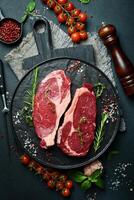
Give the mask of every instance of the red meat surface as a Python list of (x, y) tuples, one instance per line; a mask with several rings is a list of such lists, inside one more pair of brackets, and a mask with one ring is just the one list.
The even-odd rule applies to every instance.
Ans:
[(66, 76), (63, 70), (56, 70), (47, 75), (41, 82), (38, 87), (37, 92), (35, 96), (34, 103), (34, 107), (32, 116), (36, 134), (41, 140), (40, 145), (42, 148), (46, 148), (50, 146), (54, 145), (55, 136), (59, 125), (59, 121), (62, 115), (65, 111), (70, 101), (70, 81)]
[(76, 156), (81, 157), (79, 156), (84, 156), (87, 154), (94, 139), (94, 134), (96, 126), (96, 98), (91, 84), (87, 83), (83, 85), (83, 87), (77, 89), (74, 96), (71, 106), (65, 114), (65, 116), (63, 124), (58, 130), (57, 143), (60, 149), (66, 154), (72, 156)]

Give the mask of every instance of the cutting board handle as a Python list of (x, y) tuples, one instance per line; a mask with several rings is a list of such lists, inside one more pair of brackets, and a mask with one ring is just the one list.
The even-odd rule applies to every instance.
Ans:
[(0, 20), (4, 19), (5, 17), (3, 13), (1, 7), (0, 9)]
[(48, 21), (45, 17), (43, 17), (32, 21), (32, 24), (33, 32), (36, 43), (38, 51), (42, 59), (44, 58), (44, 54), (46, 54), (47, 59), (52, 57), (52, 47), (53, 49), (52, 40), (50, 26), (49, 22)]

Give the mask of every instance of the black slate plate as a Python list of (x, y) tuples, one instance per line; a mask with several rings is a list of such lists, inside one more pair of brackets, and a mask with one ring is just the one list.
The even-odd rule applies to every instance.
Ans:
[(103, 72), (102, 72), (97, 68), (90, 64), (83, 61), (74, 59), (66, 58), (59, 58), (55, 59), (52, 59), (44, 62), (38, 65), (39, 69), (39, 74), (38, 83), (48, 74), (54, 70), (61, 69), (65, 70), (65, 73), (70, 77), (72, 84), (71, 90), (72, 98), (77, 87), (81, 87), (83, 82), (88, 82), (93, 84), (93, 85), (99, 82), (103, 83), (107, 87), (101, 97), (97, 101), (97, 128), (99, 127), (101, 119), (101, 114), (106, 106), (110, 114), (110, 116), (105, 127), (104, 138), (101, 145), (100, 149), (95, 153), (93, 147), (90, 150), (87, 156), (79, 158), (71, 157), (64, 154), (56, 145), (51, 148), (47, 150), (42, 149), (39, 145), (40, 141), (36, 135), (33, 126), (31, 129), (26, 123), (24, 117), (20, 114), (23, 107), (25, 98), (26, 90), (30, 89), (32, 82), (33, 73), (35, 68), (31, 69), (22, 79), (19, 83), (16, 89), (12, 99), (12, 107), (11, 112), (12, 122), (16, 135), (21, 146), (25, 151), (28, 155), (40, 163), (47, 166), (57, 168), (65, 169), (69, 169), (79, 167), (89, 163), (95, 160), (105, 152), (112, 142), (117, 132), (119, 124), (120, 118), (119, 110), (118, 99), (116, 92), (110, 81)]

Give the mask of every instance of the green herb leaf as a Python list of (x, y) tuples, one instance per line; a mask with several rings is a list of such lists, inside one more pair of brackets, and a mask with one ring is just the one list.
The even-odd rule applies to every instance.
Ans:
[(101, 178), (102, 173), (102, 169), (98, 169), (90, 176), (88, 176), (84, 175), (84, 173), (80, 171), (76, 171), (76, 172), (74, 171), (70, 173), (70, 174), (74, 180), (76, 182), (80, 184), (81, 189), (85, 190), (89, 189), (92, 185), (92, 183), (99, 187), (99, 188), (103, 188), (104, 186), (103, 180)]
[(86, 4), (92, 1), (90, 0), (79, 0), (80, 2)]
[(26, 123), (30, 126), (33, 126), (32, 117), (33, 116), (28, 116), (28, 115), (24, 118), (26, 119)]
[(102, 189), (104, 188), (104, 181), (100, 178), (99, 177), (95, 183), (96, 186)]
[(80, 183), (84, 181), (86, 178), (87, 180), (87, 176), (85, 176), (82, 172), (78, 171), (74, 173), (73, 172), (72, 176), (75, 182)]
[(72, 176), (79, 175), (79, 176), (84, 175), (84, 173), (80, 171), (74, 171), (74, 170), (70, 172)]
[(27, 19), (28, 15), (27, 14), (23, 14), (25, 15), (21, 17), (21, 23), (22, 23)]
[(100, 169), (98, 169), (90, 176), (91, 182), (96, 182), (98, 177), (100, 177), (102, 174), (102, 170)]
[(24, 106), (21, 111), (21, 114), (24, 118), (26, 122), (29, 126), (33, 126), (32, 116), (32, 112), (34, 104), (34, 98), (36, 90), (38, 75), (39, 69), (37, 66), (33, 71), (33, 75), (31, 89), (27, 90), (25, 94)]
[(24, 10), (24, 14), (21, 18), (21, 23), (24, 23), (29, 15), (33, 12), (36, 6), (35, 0), (30, 0), (30, 1), (26, 7), (25, 12)]
[(26, 12), (30, 13), (31, 12), (35, 9), (36, 5), (35, 0), (30, 0), (30, 1), (27, 6), (26, 8)]
[(90, 188), (92, 184), (91, 181), (87, 180), (85, 180), (81, 185), (81, 189), (86, 190)]
[(107, 159), (110, 160), (111, 160), (114, 155), (118, 155), (119, 153), (120, 152), (116, 150), (112, 150), (114, 151), (109, 152)]
[(39, 69), (40, 68), (36, 67), (34, 73), (33, 81), (32, 86), (32, 108), (33, 110), (34, 102), (34, 98), (36, 90), (37, 82)]
[(104, 129), (106, 121), (108, 118), (108, 113), (104, 112), (103, 111), (101, 118), (101, 123), (99, 128), (97, 129), (94, 141), (94, 146), (93, 144), (95, 152), (100, 148), (101, 143), (103, 140), (104, 133)]
[(98, 83), (94, 85), (94, 86), (96, 97), (97, 98), (101, 96), (105, 88), (106, 88), (105, 85), (99, 82)]

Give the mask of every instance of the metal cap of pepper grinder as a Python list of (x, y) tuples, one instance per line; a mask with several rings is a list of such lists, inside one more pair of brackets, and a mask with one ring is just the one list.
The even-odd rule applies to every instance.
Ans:
[(102, 24), (102, 25), (99, 30), (98, 33), (104, 44), (108, 49), (111, 54), (115, 66), (115, 70), (118, 76), (126, 94), (129, 96), (134, 94), (134, 67), (130, 60), (127, 57), (123, 51), (120, 45), (119, 38), (118, 38), (115, 26), (111, 24), (106, 25), (103, 21)]

